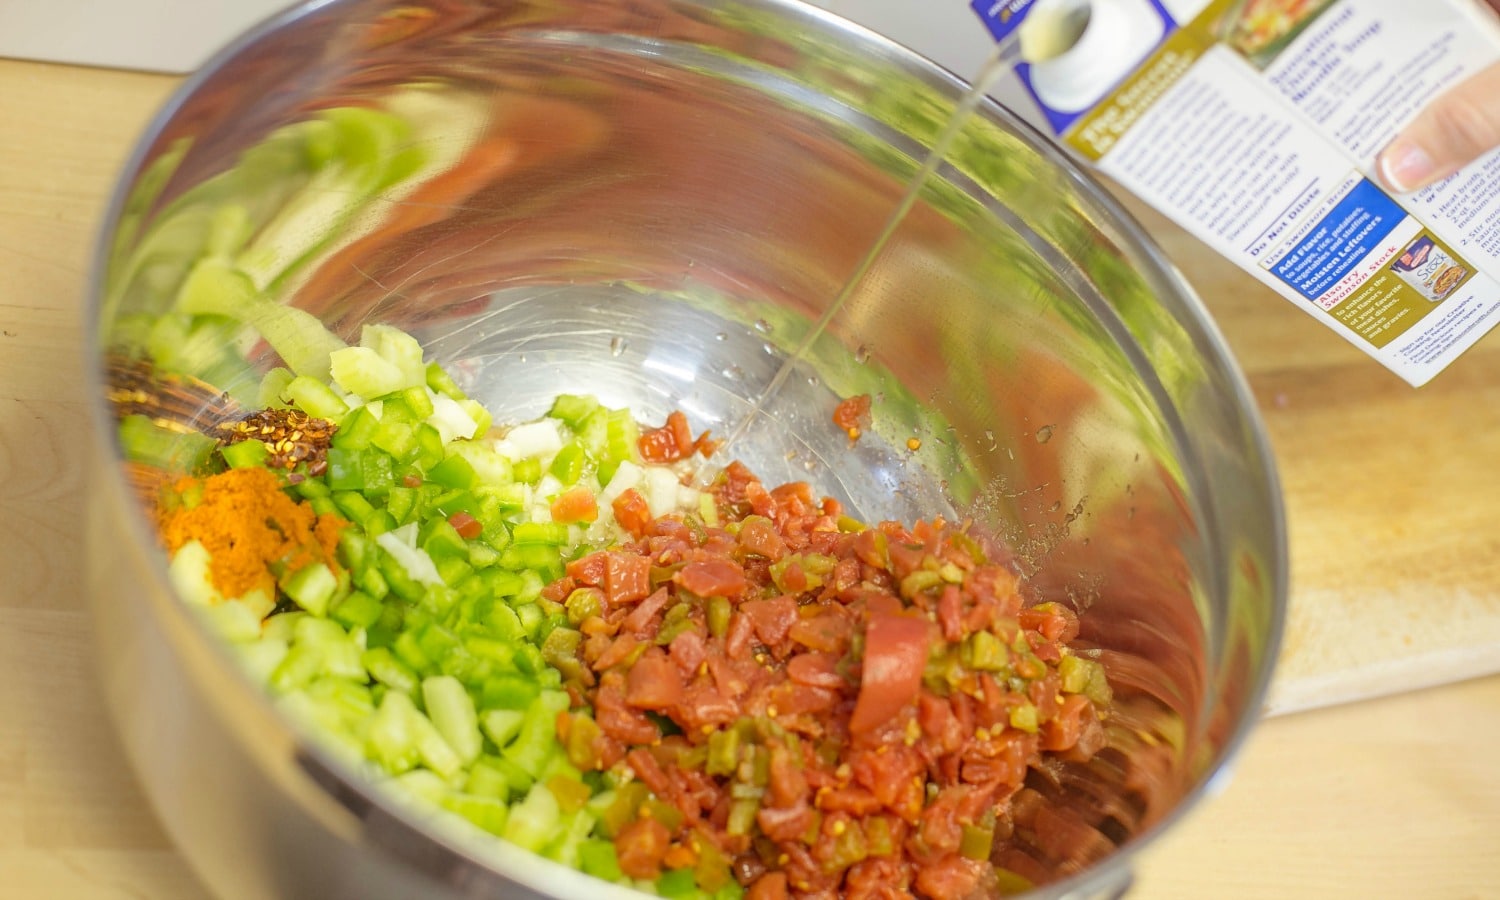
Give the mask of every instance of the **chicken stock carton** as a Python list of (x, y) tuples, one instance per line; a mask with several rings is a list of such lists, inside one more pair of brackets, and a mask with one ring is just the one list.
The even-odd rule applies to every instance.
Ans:
[[(1069, 148), (1417, 387), (1426, 383), (1500, 321), (1500, 152), (1493, 152), (1437, 185), (1395, 197), (1374, 178), (1376, 153), (1440, 92), (1500, 59), (1500, 30), (1493, 17), (1465, 0), (1090, 0), (1091, 18), (1073, 48), (1047, 62), (1012, 64), (1012, 96), (997, 95)], [(1072, 0), (973, 0), (972, 7), (995, 39), (1003, 39), (1039, 7)]]

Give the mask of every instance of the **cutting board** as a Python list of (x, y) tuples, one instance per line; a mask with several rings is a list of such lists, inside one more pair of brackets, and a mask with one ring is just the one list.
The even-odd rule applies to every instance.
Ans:
[(1201, 295), (1244, 369), (1266, 422), (1283, 483), (1291, 549), (1291, 600), (1283, 648), (1268, 712), (1283, 713), (1414, 689), (1500, 671), (1500, 333), (1490, 335), (1426, 387), (1411, 389), (1330, 329), (1247, 275), (1140, 202), (1115, 189)]

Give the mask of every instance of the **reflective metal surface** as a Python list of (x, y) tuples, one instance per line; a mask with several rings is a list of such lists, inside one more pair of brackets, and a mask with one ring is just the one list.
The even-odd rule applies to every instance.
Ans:
[[(259, 293), (313, 313), (346, 338), (373, 319), (412, 329), (500, 417), (537, 416), (558, 391), (586, 391), (652, 422), (674, 407), (721, 433), (743, 415), (863, 254), (961, 89), (962, 83), (889, 43), (806, 6), (773, 0), (353, 0), (309, 4), (263, 27), (182, 88), (130, 163), (101, 237), (94, 293), (96, 422), (89, 559), (107, 694), (133, 761), (168, 830), (216, 893), (238, 897), (624, 896), (629, 894), (398, 805), (296, 731), (239, 675), (168, 590), (162, 555), (122, 472), (102, 393), (106, 353), (148, 330), (156, 353), (186, 352), (162, 329), (191, 263), (225, 237), (224, 207), (242, 209), (252, 246)], [(1280, 634), (1287, 569), (1278, 485), (1251, 398), (1192, 292), (1102, 191), (1017, 121), (993, 106), (968, 125), (948, 165), (738, 454), (772, 478), (800, 478), (845, 499), (866, 519), (958, 514), (1007, 539), (1036, 596), (1072, 604), (1117, 690), (1109, 747), (1091, 762), (1036, 771), (1028, 785), (1031, 813), (1017, 822), (1003, 865), (1055, 880), (1036, 896), (1111, 896), (1128, 883), (1128, 858), (1214, 781), (1257, 714)], [(327, 144), (317, 129), (283, 130), (351, 106), (377, 110), (398, 124), (396, 142)], [(217, 369), (216, 387), (242, 396), (275, 360), (255, 341), (223, 348), (253, 365)], [(875, 396), (872, 429), (854, 446), (827, 419), (836, 398), (864, 392)]]

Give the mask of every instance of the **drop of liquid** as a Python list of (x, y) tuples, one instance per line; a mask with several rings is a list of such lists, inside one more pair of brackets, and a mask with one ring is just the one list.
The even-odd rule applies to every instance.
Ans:
[(1053, 435), (1053, 426), (1048, 425), (1040, 428), (1036, 431), (1035, 436), (1038, 443), (1047, 443)]
[(732, 381), (739, 381), (743, 376), (743, 371), (738, 365), (731, 365), (722, 370), (721, 374), (726, 378)]
[(610, 342), (610, 354), (615, 357), (620, 357), (629, 346), (628, 341), (624, 338), (620, 336), (614, 336)]
[(815, 387), (821, 383), (818, 375), (814, 374), (807, 375), (807, 381), (808, 385)]
[(775, 345), (768, 342), (762, 344), (763, 352), (770, 356), (775, 356), (778, 351)]
[(1060, 510), (1061, 506), (1061, 501), (1055, 501), (1049, 508), (1049, 512), (1056, 512)]
[(723, 332), (719, 332), (714, 335), (714, 340), (722, 342), (727, 340), (727, 333)]
[(757, 319), (754, 323), (754, 329), (761, 334), (770, 334), (773, 330), (771, 325), (766, 319)]
[(869, 348), (864, 345), (860, 345), (856, 350), (854, 354), (855, 363), (864, 364), (869, 360), (871, 354)]
[(518, 362), (523, 363), (523, 364), (527, 362), (527, 357), (525, 353), (519, 353), (518, 356)]

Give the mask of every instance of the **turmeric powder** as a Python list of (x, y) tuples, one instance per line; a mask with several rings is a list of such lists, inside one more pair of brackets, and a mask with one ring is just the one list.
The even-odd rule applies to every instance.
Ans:
[(318, 515), (306, 501), (296, 502), (284, 492), (277, 475), (261, 467), (231, 469), (202, 479), (186, 478), (176, 483), (178, 494), (201, 485), (201, 499), (194, 505), (161, 511), (159, 532), (170, 553), (192, 540), (199, 540), (211, 557), (209, 573), (215, 587), (224, 597), (237, 598), (258, 587), (274, 597), (277, 571), (290, 572), (319, 561), (334, 566), (334, 554), (340, 531), (347, 523), (336, 515)]

